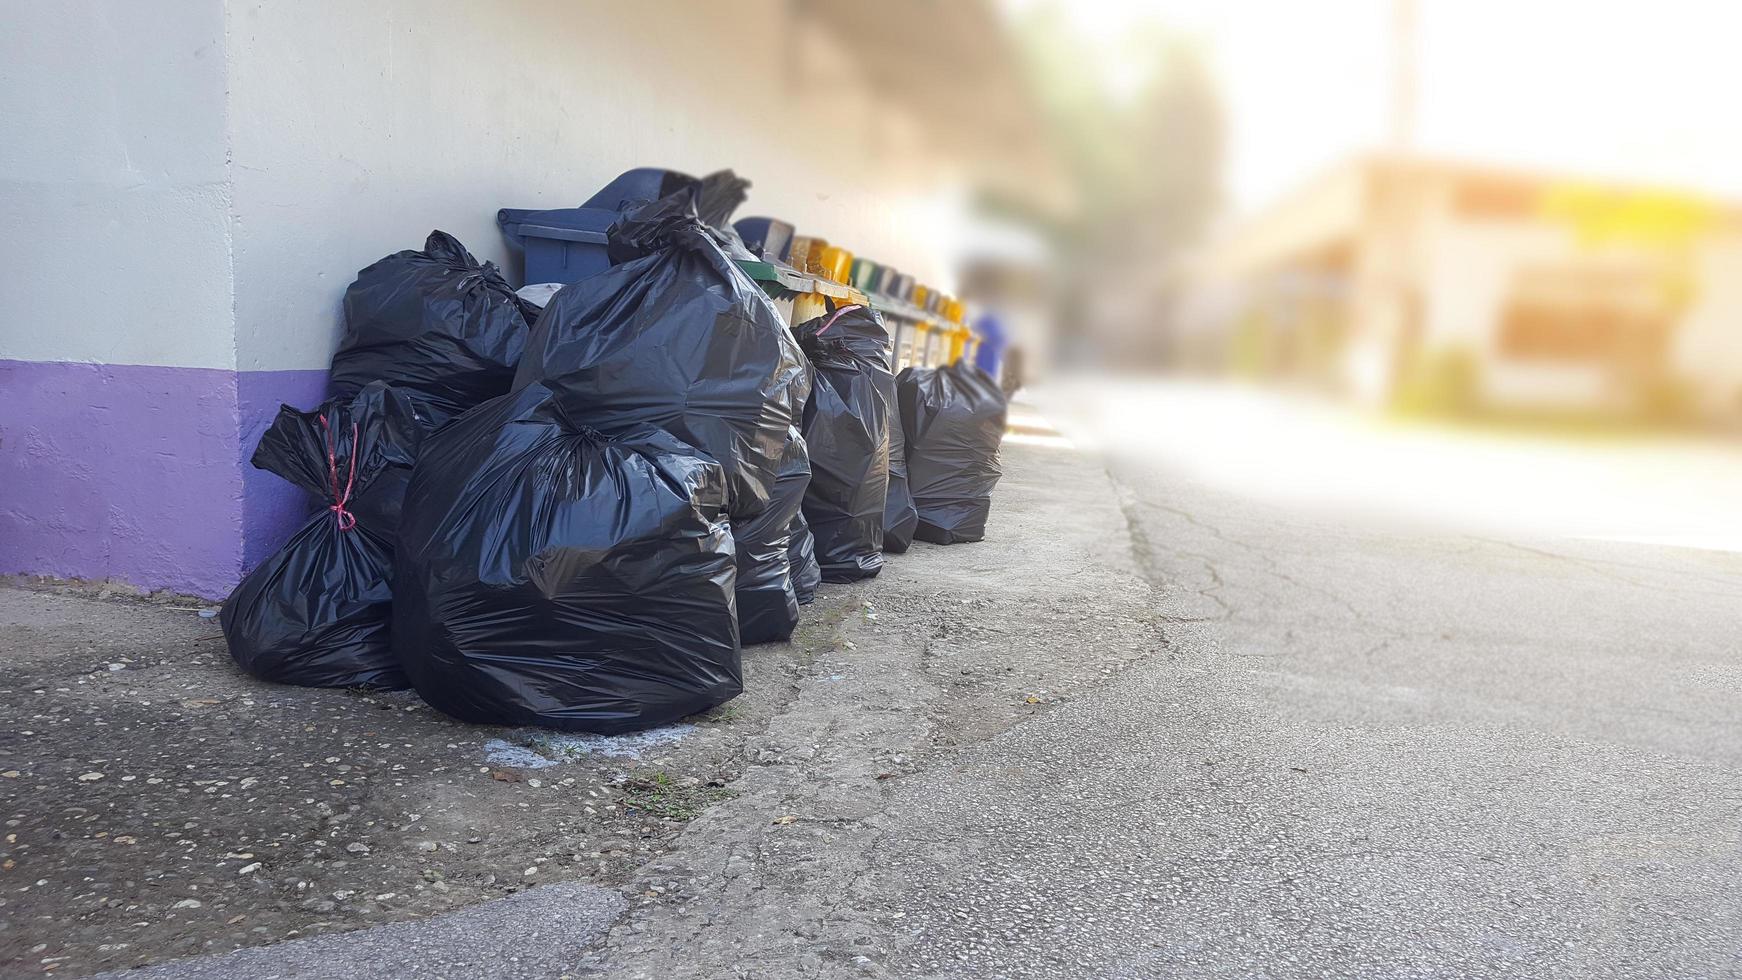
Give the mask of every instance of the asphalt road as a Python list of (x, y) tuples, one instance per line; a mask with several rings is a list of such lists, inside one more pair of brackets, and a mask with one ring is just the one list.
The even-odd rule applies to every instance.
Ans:
[[(1310, 506), (1261, 486), (1199, 480), (1192, 455), (1159, 440), (1127, 442), (1104, 463), (1055, 447), (1007, 445), (1011, 505), (1039, 521), (997, 525), (980, 558), (984, 588), (1069, 595), (1080, 645), (1057, 635), (1058, 604), (1020, 603), (999, 622), (1005, 656), (1069, 661), (1109, 637), (1132, 653), (1124, 668), (1090, 684), (1058, 688), (1045, 712), (937, 754), (859, 806), (818, 807), (787, 791), (753, 817), (756, 796), (701, 820), (662, 867), (686, 878), (682, 904), (636, 910), (593, 961), (599, 976), (1171, 977), (1190, 976), (1718, 976), (1742, 974), (1742, 643), (1742, 555), (1574, 537), (1533, 513), (1551, 532), (1536, 537), (1511, 524), (1397, 519), (1404, 507)], [(785, 811), (818, 816), (810, 835), (769, 844), (756, 822)], [(1530, 482), (1533, 456), (1507, 444), (1526, 470), (1463, 475)], [(1207, 420), (1183, 411), (1158, 418), (1191, 429)], [(1276, 465), (1260, 470), (1279, 482), (1296, 475)], [(1378, 459), (1399, 449), (1388, 433)]]
[(1742, 560), (1729, 553), (1569, 541), (1506, 540), (1378, 526), (1259, 504), (1179, 478), (1165, 460), (1125, 460), (1112, 464), (1134, 545), (1167, 631), (1169, 657), (1144, 661), (1097, 691), (967, 753), (950, 773), (930, 781), (909, 816), (933, 826), (974, 827), (960, 862), (917, 912), (928, 924), (895, 972), (968, 977), (1359, 976), (1721, 976), (1742, 974), (1742, 727), (1736, 710), (1742, 690)]

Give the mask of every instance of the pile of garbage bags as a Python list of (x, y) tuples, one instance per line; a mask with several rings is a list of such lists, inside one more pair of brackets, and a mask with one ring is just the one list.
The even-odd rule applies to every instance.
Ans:
[(789, 638), (820, 584), (868, 578), (914, 539), (950, 543), (983, 538), (1004, 416), (1004, 398), (990, 379), (965, 366), (892, 375), (887, 332), (875, 310), (847, 305), (790, 330), (763, 290), (734, 261), (745, 250), (726, 224), (748, 185), (727, 171), (687, 184), (667, 197), (626, 207), (608, 233), (609, 268), (529, 301), (447, 233), (431, 232), (423, 250), (395, 253), (365, 268), (344, 295), (345, 334), (332, 362), (331, 397), (311, 412), (285, 407), (260, 441), (252, 462), (311, 492), (321, 507), (279, 552), (248, 574), (220, 614), (231, 655), (246, 672), (276, 682), (326, 687), (413, 688), (434, 707), (466, 721), (614, 734), (660, 725), (718, 705), (742, 692), (741, 647)]

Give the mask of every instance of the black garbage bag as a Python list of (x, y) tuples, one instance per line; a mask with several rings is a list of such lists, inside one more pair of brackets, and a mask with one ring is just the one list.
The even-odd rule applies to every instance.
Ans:
[(539, 317), (515, 382), (517, 388), (541, 381), (570, 414), (605, 430), (637, 422), (656, 424), (721, 463), (727, 474), (732, 520), (746, 520), (769, 506), (790, 427), (796, 423), (808, 389), (808, 367), (793, 337), (764, 292), (725, 255), (718, 234), (698, 217), (696, 199), (715, 183), (733, 179), (729, 172), (703, 180), (701, 190), (688, 189), (635, 209), (610, 230), (608, 247), (617, 265), (558, 291)]
[(1007, 401), (995, 380), (979, 369), (962, 362), (941, 368), (905, 368), (898, 380), (898, 398), (904, 429), (909, 482), (918, 513), (916, 539), (942, 544), (982, 541), (990, 508), (990, 495), (1001, 474), (998, 451), (1006, 426)]
[(407, 483), (426, 430), (408, 393), (375, 381), (350, 398), (332, 398), (316, 411), (301, 412), (285, 405), (258, 444), (252, 462), (319, 496), (325, 504), (280, 550), (248, 574), (223, 604), (220, 620), (231, 655), (245, 671), (263, 680), (314, 687), (401, 688), (407, 683), (389, 644), (391, 558)]
[(736, 601), (741, 645), (748, 645), (787, 640), (798, 622), (798, 602), (790, 555), (791, 537), (811, 475), (805, 442), (797, 427), (791, 427), (771, 505), (758, 515), (733, 525), (737, 565)]
[(792, 580), (798, 605), (807, 605), (814, 601), (816, 593), (822, 581), (821, 571), (815, 555), (814, 540), (801, 510), (794, 517), (790, 530), (789, 545), (789, 556)]
[(888, 336), (879, 314), (865, 306), (849, 305), (800, 325), (795, 332), (813, 370), (813, 385), (803, 413), (803, 429), (811, 457), (812, 479), (804, 501), (804, 514), (815, 539), (815, 550), (824, 581), (847, 582), (874, 576), (882, 569), (882, 545), (888, 477), (889, 418), (894, 399), (894, 380), (889, 365)]
[(883, 550), (887, 553), (904, 553), (910, 547), (918, 522), (918, 513), (909, 487), (906, 444), (903, 432), (903, 421), (898, 398), (891, 405), (889, 428), (889, 475), (884, 520)]
[(697, 216), (714, 230), (738, 239), (731, 225), (731, 216), (747, 199), (750, 181), (737, 177), (731, 170), (723, 170), (707, 176), (697, 183), (694, 196)]
[(711, 229), (725, 254), (733, 260), (759, 261), (759, 256), (749, 250), (731, 223), (731, 216), (746, 199), (750, 182), (737, 177), (729, 170), (711, 175), (698, 183), (696, 190), (696, 204), (698, 215)]
[(729, 700), (742, 691), (738, 629), (733, 596), (736, 573), (732, 535), (724, 515), (725, 479), (721, 466), (654, 425), (630, 424), (607, 433), (582, 423), (544, 385), (534, 384), (478, 407), (428, 439), (410, 483), (395, 561), (393, 645), (413, 686), (433, 707), (465, 721), (510, 725), (530, 724), (610, 735), (660, 725)]
[(518, 297), (493, 264), (476, 260), (454, 237), (438, 230), (430, 232), (423, 251), (403, 251), (388, 256), (363, 269), (344, 295), (345, 334), (331, 364), (331, 385), (334, 395), (350, 395), (372, 381), (383, 380), (408, 390), (424, 409), (440, 423), (510, 389), (537, 307)]

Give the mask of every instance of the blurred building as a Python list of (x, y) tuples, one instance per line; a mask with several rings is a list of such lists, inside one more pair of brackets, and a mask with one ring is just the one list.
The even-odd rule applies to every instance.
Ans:
[(743, 215), (767, 215), (953, 292), (958, 240), (980, 188), (1001, 183), (1037, 192), (1038, 136), (999, 16), (989, 0), (956, 2), (816, 0), (626, 4), (531, 0), (410, 4), (193, 0), (168, 4), (79, 0), (62, 4), (7, 4), (0, 16), (0, 111), (9, 128), (0, 152), (0, 211), (8, 221), (0, 263), (0, 572), (124, 580), (141, 586), (218, 596), (281, 543), (312, 506), (305, 494), (247, 465), (257, 437), (281, 402), (308, 408), (323, 396), (345, 288), (361, 267), (445, 229), (518, 282), (519, 268), (495, 223), (496, 209), (574, 207), (624, 170), (647, 165), (701, 174), (729, 166), (754, 183)]
[(1742, 207), (1678, 192), (1416, 158), (1368, 157), (1337, 167), (1235, 228), (1196, 259), (1175, 325), (1179, 355), (1189, 363), (1255, 376), (1324, 385), (1365, 399), (1448, 409), (1546, 410), (1611, 413), (1696, 412), (1723, 416), (1742, 410)]

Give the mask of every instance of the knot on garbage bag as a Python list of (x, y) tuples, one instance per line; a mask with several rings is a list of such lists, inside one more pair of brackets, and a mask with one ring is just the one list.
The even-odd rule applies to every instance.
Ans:
[(347, 509), (354, 486), (359, 429), (357, 423), (353, 420), (351, 452), (348, 461), (348, 470), (344, 484), (341, 490), (337, 466), (337, 449), (326, 414), (318, 416), (325, 437), (329, 470), (329, 483), (334, 502), (327, 508), (335, 513), (337, 525), (340, 531), (350, 531), (357, 526), (356, 516)]

